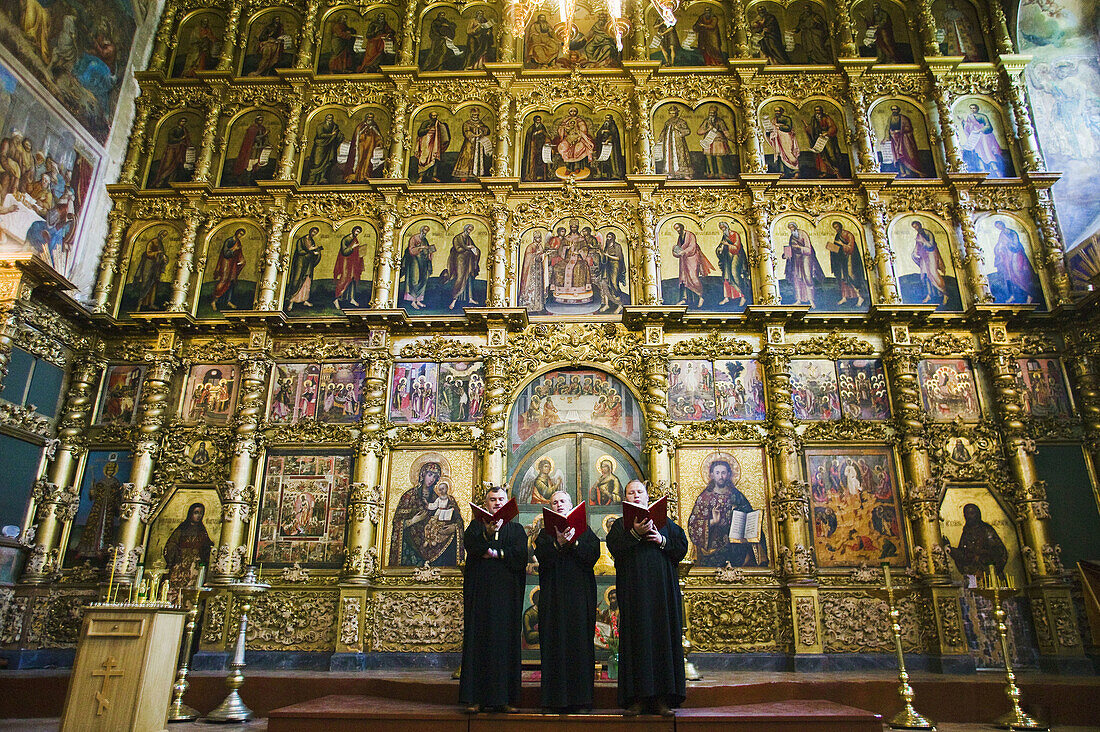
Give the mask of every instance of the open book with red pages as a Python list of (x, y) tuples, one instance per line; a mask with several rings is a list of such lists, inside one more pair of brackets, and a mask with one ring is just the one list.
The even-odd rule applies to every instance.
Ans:
[(548, 533), (553, 536), (556, 530), (564, 533), (570, 528), (574, 529), (576, 533), (573, 539), (574, 543), (587, 526), (587, 518), (586, 503), (582, 502), (565, 515), (560, 514), (547, 507), (543, 507), (543, 515), (544, 525)]
[(643, 522), (648, 519), (653, 521), (654, 525), (658, 530), (663, 529), (667, 521), (667, 499), (662, 497), (647, 507), (624, 501), (622, 504), (624, 525), (629, 531), (636, 521)]
[(513, 497), (494, 513), (490, 513), (480, 506), (471, 503), (472, 516), (489, 526), (499, 520), (506, 523), (516, 517), (519, 513), (517, 504), (515, 498)]

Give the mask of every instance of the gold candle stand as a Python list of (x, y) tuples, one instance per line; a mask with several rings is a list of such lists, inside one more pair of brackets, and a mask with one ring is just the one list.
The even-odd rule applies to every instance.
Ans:
[(884, 563), (882, 567), (886, 586), (879, 591), (885, 593), (889, 611), (898, 667), (899, 693), (904, 707), (887, 722), (891, 729), (906, 730), (928, 730), (935, 732), (936, 728), (935, 724), (915, 710), (912, 703), (915, 696), (905, 664), (901, 635), (900, 613), (897, 607), (896, 596), (897, 591), (892, 582), (891, 569), (889, 563)]
[(685, 557), (678, 565), (679, 575), (679, 585), (681, 590), (683, 622), (682, 627), (682, 642), (685, 676), (686, 680), (695, 681), (701, 680), (703, 678), (689, 659), (689, 655), (692, 649), (691, 643), (689, 639), (690, 627), (686, 603), (686, 579), (694, 563)]
[(254, 597), (270, 589), (270, 585), (260, 582), (257, 577), (255, 567), (248, 567), (242, 580), (230, 586), (230, 590), (241, 604), (241, 615), (233, 658), (229, 664), (230, 672), (226, 679), (226, 684), (230, 691), (226, 698), (204, 718), (208, 722), (248, 722), (253, 714), (240, 697), (239, 690), (243, 684), (244, 678), (242, 671), (245, 665), (245, 648), (248, 614)]
[(208, 589), (200, 586), (187, 589), (191, 596), (191, 604), (188, 611), (180, 658), (180, 662), (173, 687), (173, 699), (168, 709), (168, 723), (192, 721), (200, 716), (198, 712), (183, 702), (183, 697), (189, 687), (188, 676), (192, 645), (196, 628), (201, 594)]
[(992, 602), (1004, 664), (1006, 685), (1005, 692), (1010, 701), (1011, 709), (993, 722), (997, 727), (1012, 730), (1040, 730), (1049, 732), (1049, 727), (1026, 714), (1020, 704), (1021, 693), (1016, 684), (1016, 677), (1012, 666), (1007, 634), (1006, 615), (1002, 605), (1003, 599), (1017, 594), (1021, 591), (1009, 580), (1002, 584), (994, 567), (990, 565), (985, 575), (980, 578), (979, 585), (974, 592)]

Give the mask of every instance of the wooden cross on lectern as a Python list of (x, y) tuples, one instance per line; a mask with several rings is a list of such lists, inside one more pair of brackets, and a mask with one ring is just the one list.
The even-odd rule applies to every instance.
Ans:
[(91, 672), (91, 677), (102, 677), (101, 689), (94, 694), (98, 705), (96, 715), (101, 717), (109, 708), (112, 702), (107, 698), (108, 688), (112, 677), (121, 677), (125, 674), (119, 669), (118, 662), (113, 656), (109, 656), (103, 663), (100, 670)]

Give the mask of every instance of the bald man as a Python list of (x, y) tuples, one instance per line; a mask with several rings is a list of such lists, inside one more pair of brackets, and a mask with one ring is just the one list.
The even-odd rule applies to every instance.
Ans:
[[(593, 641), (596, 617), (596, 586), (593, 568), (600, 555), (600, 541), (587, 526), (578, 535), (572, 527), (564, 533), (544, 527), (536, 537), (535, 552), (539, 565), (539, 620), (541, 667), (541, 704), (544, 709), (565, 713), (591, 708), (593, 704), (594, 670), (595, 658)], [(566, 516), (573, 507), (572, 497), (566, 491), (555, 491), (550, 498), (550, 508), (557, 513)]]
[[(682, 639), (682, 603), (677, 566), (687, 552), (687, 538), (683, 530), (670, 519), (659, 531), (649, 519), (626, 526), (621, 516), (611, 526), (605, 541), (615, 562), (617, 595), (620, 613), (619, 670), (618, 699), (627, 716), (635, 716), (643, 712), (673, 716), (672, 709), (684, 702), (686, 691)], [(645, 483), (635, 480), (626, 485), (625, 501), (644, 506), (650, 505)]]

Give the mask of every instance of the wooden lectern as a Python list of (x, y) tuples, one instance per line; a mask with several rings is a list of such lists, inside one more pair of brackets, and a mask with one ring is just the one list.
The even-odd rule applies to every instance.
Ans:
[(91, 606), (85, 614), (61, 725), (62, 732), (150, 732), (165, 730), (185, 612), (170, 605), (160, 603), (139, 605), (118, 603)]

